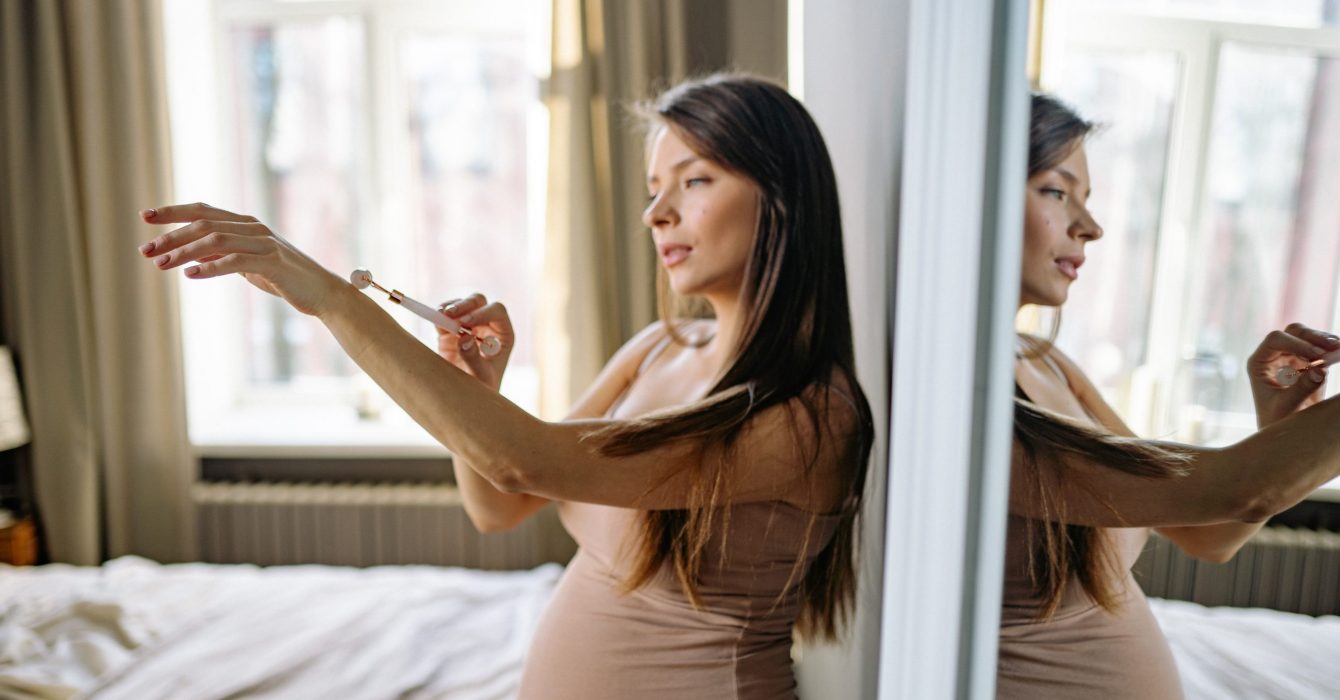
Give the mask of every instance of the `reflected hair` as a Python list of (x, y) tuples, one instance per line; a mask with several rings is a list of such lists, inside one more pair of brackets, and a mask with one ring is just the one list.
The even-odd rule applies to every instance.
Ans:
[[(1019, 448), (1015, 478), (1021, 478), (1044, 516), (1026, 521), (1029, 578), (1040, 603), (1035, 617), (1049, 619), (1060, 606), (1073, 579), (1090, 599), (1108, 611), (1116, 611), (1124, 594), (1114, 549), (1100, 528), (1068, 523), (1064, 488), (1086, 488), (1067, 465), (1067, 458), (1077, 458), (1108, 468), (1151, 479), (1165, 479), (1185, 474), (1187, 457), (1184, 453), (1147, 441), (1123, 437), (1073, 421), (1033, 404), (1016, 382), (1014, 438)], [(1059, 100), (1043, 93), (1032, 93), (1027, 172), (1029, 178), (1060, 165), (1096, 128)], [(1049, 339), (1026, 338), (1021, 357), (1033, 359), (1051, 353), (1057, 329), (1055, 323)]]

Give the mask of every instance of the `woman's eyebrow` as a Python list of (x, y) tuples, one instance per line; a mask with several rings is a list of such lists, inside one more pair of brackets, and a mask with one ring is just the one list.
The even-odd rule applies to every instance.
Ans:
[[(1077, 188), (1080, 184), (1080, 179), (1072, 172), (1061, 166), (1055, 166), (1052, 170), (1069, 182), (1072, 186)], [(1092, 188), (1087, 188), (1084, 194), (1086, 200), (1092, 193)]]
[[(696, 161), (700, 160), (699, 156), (693, 155), (689, 155), (669, 167), (670, 172), (677, 172), (681, 170)], [(658, 177), (654, 174), (649, 174), (647, 180), (648, 185), (658, 183)]]
[(1061, 166), (1056, 166), (1052, 170), (1061, 176), (1073, 185), (1077, 186), (1080, 182), (1078, 177), (1073, 173), (1067, 169)]

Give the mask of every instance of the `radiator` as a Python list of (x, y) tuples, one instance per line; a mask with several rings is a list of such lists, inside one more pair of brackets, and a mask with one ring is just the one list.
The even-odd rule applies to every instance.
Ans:
[(566, 563), (577, 547), (559, 523), (552, 504), (509, 533), (479, 534), (465, 514), (458, 491), (453, 486), (434, 484), (274, 483), (199, 482), (191, 488), (196, 511), (200, 560), (218, 563), (252, 563), (262, 565), (309, 564), (364, 566), (399, 564), (426, 564), (491, 569), (530, 568), (549, 561)]
[(1148, 596), (1191, 601), (1210, 606), (1257, 607), (1315, 615), (1340, 614), (1340, 533), (1278, 527), (1263, 528), (1230, 562), (1219, 564), (1197, 561), (1184, 554), (1172, 543), (1155, 533), (1133, 570)]

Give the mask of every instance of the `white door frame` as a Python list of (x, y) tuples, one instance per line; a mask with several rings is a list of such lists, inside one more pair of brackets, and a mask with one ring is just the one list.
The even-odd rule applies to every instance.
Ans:
[(1013, 322), (1017, 305), (1029, 94), (1025, 74), (1028, 2), (1001, 0), (811, 0), (804, 5), (804, 99), (829, 140), (842, 198), (861, 379), (888, 428), (876, 446), (863, 564), (883, 573), (861, 596), (853, 645), (839, 653), (842, 662), (806, 653), (801, 665), (801, 689), (833, 697), (928, 698), (991, 698), (994, 693), (1013, 407)]

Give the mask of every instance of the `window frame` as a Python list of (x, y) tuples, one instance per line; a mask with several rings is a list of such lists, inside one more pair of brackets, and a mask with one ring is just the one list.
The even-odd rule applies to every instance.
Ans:
[[(1192, 263), (1196, 234), (1205, 223), (1203, 201), (1208, 181), (1208, 166), (1221, 53), (1226, 45), (1311, 52), (1319, 57), (1340, 58), (1340, 26), (1308, 27), (1258, 24), (1241, 21), (1129, 11), (1093, 9), (1071, 2), (1049, 3), (1043, 18), (1041, 85), (1046, 90), (1067, 60), (1067, 51), (1149, 51), (1173, 54), (1181, 67), (1174, 100), (1151, 294), (1151, 311), (1145, 337), (1180, 340), (1180, 330), (1188, 323), (1189, 308), (1183, 302), (1192, 291), (1194, 275), (1185, 274)], [(1168, 422), (1180, 407), (1172, 405), (1174, 377), (1182, 357), (1180, 342), (1148, 342), (1146, 361), (1133, 369), (1129, 405), (1122, 407), (1125, 419), (1139, 435), (1149, 435)], [(1236, 441), (1255, 431), (1255, 415), (1228, 411), (1210, 413), (1223, 437), (1215, 442)], [(1340, 478), (1315, 494), (1313, 499), (1340, 499)], [(1340, 283), (1332, 291), (1338, 300), (1332, 314), (1332, 327), (1340, 327)], [(1328, 396), (1340, 388), (1340, 379), (1333, 372), (1327, 387)]]
[[(358, 225), (368, 259), (359, 262), (389, 279), (404, 279), (395, 273), (409, 268), (411, 148), (402, 128), (409, 98), (399, 81), (401, 41), (408, 32), (465, 31), (474, 34), (524, 35), (527, 66), (536, 79), (536, 93), (526, 114), (528, 180), (525, 194), (530, 212), (526, 226), (534, 263), (542, 255), (547, 143), (547, 110), (542, 102), (549, 69), (549, 7), (541, 0), (505, 0), (505, 8), (460, 0), (218, 0), (165, 0), (164, 18), (177, 199), (236, 201), (237, 135), (220, 115), (227, 99), (207, 87), (223, 85), (229, 76), (228, 32), (241, 27), (345, 15), (359, 18), (363, 37), (363, 94), (369, 106), (359, 135), (370, 166), (357, 174), (357, 194), (365, 204)], [(192, 448), (198, 456), (359, 456), (442, 457), (449, 454), (360, 372), (352, 379), (318, 380), (300, 389), (251, 383), (245, 376), (246, 364), (233, 345), (210, 340), (238, 336), (243, 330), (235, 279), (181, 282), (182, 344), (186, 367), (187, 401)], [(404, 326), (419, 337), (426, 322), (389, 311)], [(360, 421), (353, 407), (362, 403), (381, 417)], [(325, 333), (315, 318), (303, 318), (313, 333)]]

